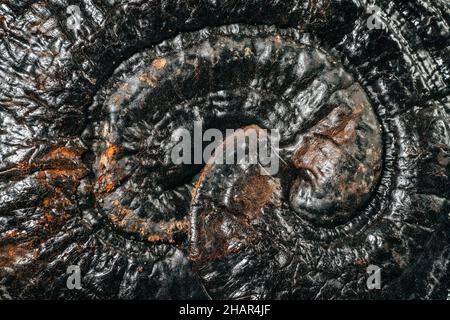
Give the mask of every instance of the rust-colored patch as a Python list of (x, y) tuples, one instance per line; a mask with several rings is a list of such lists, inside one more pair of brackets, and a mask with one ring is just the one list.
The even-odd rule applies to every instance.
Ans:
[(253, 53), (251, 49), (252, 48), (246, 47), (244, 49), (244, 56), (248, 58), (249, 57), (253, 55)]
[(51, 198), (47, 197), (43, 199), (42, 204), (42, 205), (44, 208), (48, 208), (50, 206), (51, 202)]
[(41, 170), (43, 171), (39, 171), (37, 175), (37, 178), (39, 182), (44, 183), (43, 181), (45, 181), (46, 176), (45, 171)]
[(364, 109), (362, 105), (357, 105), (352, 111), (351, 115), (344, 117), (338, 125), (329, 129), (323, 131), (318, 134), (330, 139), (334, 142), (339, 145), (346, 143), (353, 142), (356, 136), (356, 132), (358, 120), (358, 116)]
[(17, 168), (21, 175), (26, 174), (28, 174), (30, 171), (31, 167), (26, 161), (22, 161), (17, 164)]
[(120, 175), (122, 172), (116, 159), (114, 158), (119, 151), (119, 149), (116, 145), (110, 144), (103, 152), (100, 156), (98, 163), (98, 169), (99, 175), (96, 182), (96, 195), (98, 198), (102, 194), (111, 192), (117, 186), (120, 181)]
[(54, 220), (54, 218), (52, 214), (48, 212), (46, 212), (43, 217), (45, 221), (45, 222), (50, 223)]
[(82, 163), (81, 158), (82, 151), (74, 148), (63, 146), (55, 146), (50, 151), (34, 162), (29, 166), (33, 169), (37, 169), (36, 179), (38, 184), (47, 191), (46, 197), (41, 200), (40, 208), (44, 209), (41, 217), (39, 223), (46, 232), (57, 232), (71, 216), (69, 213), (75, 205), (74, 201), (70, 199), (71, 195), (75, 194), (82, 178), (86, 175), (87, 171)]
[(112, 203), (112, 204), (117, 210), (118, 214), (112, 216), (112, 220), (115, 222), (119, 222), (121, 221), (127, 216), (133, 213), (134, 212), (130, 209), (124, 208), (121, 204), (119, 200), (114, 200)]
[[(359, 115), (363, 110), (363, 106), (359, 105), (353, 109), (351, 114), (343, 118), (336, 126), (326, 129), (314, 133), (312, 137), (297, 150), (292, 159), (294, 167), (298, 169), (305, 169), (310, 171), (317, 177), (321, 175), (321, 173), (318, 169), (322, 163), (332, 160), (336, 161), (342, 154), (340, 147), (342, 145), (354, 142), (356, 137), (357, 125), (357, 119)], [(319, 122), (318, 126), (326, 126), (326, 119)]]
[(331, 2), (332, 1), (322, 1), (318, 2), (317, 0), (308, 0), (308, 10), (313, 14), (317, 14), (319, 17), (319, 19), (323, 20), (326, 18)]
[(347, 193), (357, 195), (367, 194), (370, 192), (372, 185), (372, 180), (375, 178), (372, 176), (368, 176), (368, 181), (364, 179), (361, 179), (361, 181), (350, 182), (342, 183), (338, 185), (338, 189), (340, 193)]
[(112, 191), (114, 189), (115, 185), (115, 184), (110, 181), (109, 180), (106, 184), (105, 189), (106, 192), (108, 193)]
[(39, 222), (39, 224), (43, 226), (45, 230), (50, 232), (57, 231), (66, 221), (70, 219), (71, 215), (66, 212), (75, 204), (68, 198), (66, 196), (60, 188), (54, 188), (50, 196), (43, 199), (41, 205), (45, 210)]
[(159, 235), (151, 235), (147, 238), (148, 242), (159, 242), (163, 241), (163, 237), (162, 239)]
[(44, 179), (48, 178), (53, 179), (62, 179), (69, 178), (75, 181), (80, 179), (85, 175), (86, 171), (80, 158), (82, 153), (80, 150), (63, 146), (54, 146), (48, 153), (31, 165), (23, 164), (24, 168), (30, 168), (39, 170), (37, 177), (40, 182)]
[(192, 198), (192, 201), (194, 201), (197, 195), (199, 187), (200, 187), (203, 180), (210, 170), (212, 165), (211, 164), (207, 164), (203, 169), (199, 177), (196, 182), (191, 194)]
[(18, 236), (18, 232), (15, 230), (10, 230), (5, 232), (3, 237), (5, 238), (3, 239), (12, 239), (17, 237)]
[(190, 226), (190, 222), (183, 220), (179, 221), (173, 220), (175, 221), (172, 221), (161, 223), (158, 226), (164, 233), (167, 238), (172, 238), (173, 234), (176, 232), (181, 231), (188, 232)]
[(85, 79), (89, 81), (92, 85), (96, 85), (97, 81), (97, 79), (91, 77), (83, 71), (82, 72), (82, 73)]
[(115, 86), (117, 86), (123, 91), (128, 91), (129, 89), (129, 83), (125, 82), (124, 83), (117, 85)]
[(140, 81), (145, 82), (148, 86), (153, 87), (157, 86), (156, 85), (157, 80), (156, 79), (154, 76), (148, 73), (143, 73), (139, 78)]
[[(208, 219), (207, 227), (198, 231), (198, 236), (191, 244), (189, 259), (194, 262), (220, 260), (232, 254), (240, 252), (243, 248), (257, 241), (259, 237), (252, 225), (245, 219), (238, 217), (231, 213), (223, 214), (224, 212), (215, 214)], [(227, 226), (226, 231), (223, 228), (225, 221)]]
[(334, 128), (325, 131), (320, 134), (331, 139), (337, 144), (340, 145), (354, 140), (356, 136), (356, 129), (357, 125), (356, 120), (352, 117), (353, 118), (348, 118), (343, 121), (340, 125)]
[(324, 20), (328, 17), (327, 16), (331, 2), (332, 1), (327, 1), (320, 7), (319, 12), (319, 16), (321, 20)]
[[(234, 195), (232, 201), (238, 206), (226, 207), (216, 207), (214, 212), (210, 212), (211, 208), (206, 208), (203, 206), (194, 210), (192, 220), (195, 237), (191, 239), (191, 251), (189, 257), (192, 261), (196, 261), (216, 259), (220, 259), (232, 253), (238, 252), (244, 247), (255, 241), (259, 236), (252, 224), (255, 218), (262, 214), (262, 210), (273, 198), (273, 194), (277, 185), (272, 181), (270, 177), (261, 175), (250, 176), (246, 181), (241, 182), (240, 188), (241, 190), (238, 194)], [(234, 147), (236, 138), (249, 135), (254, 131), (258, 139), (264, 133), (258, 125), (250, 125), (227, 137), (215, 150), (214, 154), (216, 155), (222, 152), (226, 152), (227, 148)], [(198, 201), (198, 192), (202, 182), (215, 167), (215, 156), (208, 160), (208, 161), (195, 185), (192, 195), (192, 202)]]
[(53, 148), (41, 159), (45, 161), (50, 160), (66, 159), (67, 160), (78, 161), (80, 156), (80, 151), (75, 149), (63, 146), (57, 146)]
[(293, 166), (298, 169), (304, 169), (309, 171), (317, 178), (323, 174), (319, 168), (324, 164), (331, 161), (336, 162), (338, 158), (342, 155), (342, 151), (332, 142), (328, 139), (323, 138), (319, 136), (320, 137), (315, 137), (310, 141), (302, 145), (296, 152), (293, 156), (292, 159)]
[(111, 159), (117, 152), (118, 151), (118, 147), (114, 145), (109, 146), (106, 150), (105, 153), (105, 154), (107, 158), (107, 159)]
[(165, 68), (166, 64), (167, 64), (167, 60), (164, 58), (156, 58), (152, 63), (152, 65), (155, 69), (160, 70), (164, 68)]
[[(210, 171), (214, 165), (214, 156), (210, 160), (209, 158), (207, 163), (201, 172), (199, 177), (196, 182), (191, 195), (192, 197), (192, 201), (194, 201), (197, 195), (199, 187), (200, 187), (203, 180)], [(215, 155), (222, 151), (226, 150), (227, 145), (234, 145), (234, 140), (237, 135), (237, 133), (229, 136), (220, 144), (215, 148), (214, 155)], [(261, 128), (257, 125), (249, 125), (245, 127), (239, 132), (242, 134), (247, 134), (251, 131), (255, 131), (258, 139), (261, 134)]]
[(107, 169), (111, 167), (111, 165), (115, 163), (115, 161), (114, 157), (117, 153), (119, 149), (116, 145), (109, 145), (101, 155), (99, 161), (100, 169)]
[(174, 244), (175, 242), (174, 236), (176, 232), (182, 232), (187, 234), (190, 225), (188, 221), (184, 220), (173, 220), (157, 223), (144, 218), (138, 217), (131, 209), (123, 207), (119, 200), (115, 200), (111, 203), (116, 213), (111, 214), (110, 218), (112, 222), (116, 227), (125, 232), (137, 234), (143, 239), (153, 243), (154, 242), (169, 243)]
[(32, 241), (16, 244), (8, 244), (0, 246), (0, 268), (8, 267), (12, 267), (18, 262), (23, 259), (26, 259), (28, 255), (32, 255), (33, 250), (34, 250)]
[(250, 219), (254, 218), (261, 213), (261, 209), (265, 207), (269, 203), (272, 198), (274, 189), (271, 181), (269, 176), (257, 175), (259, 176), (251, 176), (246, 182), (243, 188), (242, 192), (239, 196), (235, 201), (239, 202), (242, 205), (244, 214)]
[(75, 169), (46, 169), (39, 171), (38, 176), (38, 180), (42, 180), (40, 182), (44, 179), (57, 180), (61, 180), (69, 178), (70, 179), (74, 181), (78, 181), (79, 180), (85, 175), (86, 171), (84, 168), (79, 168)]
[(44, 83), (40, 82), (39, 82), (37, 83), (36, 84), (36, 90), (40, 91), (44, 91), (45, 90), (45, 86)]

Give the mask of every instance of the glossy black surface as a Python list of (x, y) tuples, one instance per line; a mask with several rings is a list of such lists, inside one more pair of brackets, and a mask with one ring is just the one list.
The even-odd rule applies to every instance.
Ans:
[[(375, 1), (387, 26), (386, 30), (369, 30), (366, 1), (99, 1), (4, 1), (0, 2), (0, 293), (2, 298), (235, 298), (356, 299), (379, 298), (446, 298), (449, 290), (450, 104), (449, 98), (450, 12), (448, 0), (400, 2)], [(203, 119), (206, 127), (235, 128), (251, 125), (281, 129), (285, 147), (294, 141), (298, 132), (305, 134), (333, 108), (326, 108), (328, 98), (319, 103), (326, 111), (304, 115), (300, 123), (296, 110), (308, 111), (309, 102), (296, 105), (288, 99), (284, 107), (280, 97), (288, 86), (312, 99), (327, 90), (308, 86), (308, 81), (291, 70), (307, 70), (334, 60), (343, 73), (322, 80), (329, 91), (356, 85), (359, 98), (377, 118), (357, 123), (377, 122), (382, 126), (370, 141), (382, 140), (382, 167), (373, 187), (349, 208), (339, 203), (340, 218), (303, 214), (304, 204), (295, 200), (289, 178), (282, 181), (276, 208), (266, 208), (255, 226), (257, 235), (237, 252), (210, 259), (197, 259), (192, 252), (192, 218), (220, 201), (220, 185), (230, 181), (254, 181), (237, 167), (223, 168), (204, 178), (192, 203), (190, 194), (204, 165), (175, 167), (167, 161), (168, 137), (173, 128), (192, 125), (193, 116)], [(77, 35), (67, 28), (67, 6), (78, 4), (83, 16), (81, 32)], [(382, 268), (382, 290), (366, 290), (367, 266), (374, 263)], [(67, 266), (79, 264), (83, 275), (81, 291), (66, 289)], [(302, 163), (288, 160), (279, 175), (291, 177)], [(262, 51), (280, 45), (283, 52), (261, 62)], [(291, 51), (293, 57), (311, 57), (301, 64), (285, 62)], [(323, 67), (311, 73), (316, 80), (325, 74)], [(244, 113), (245, 101), (256, 107)], [(237, 52), (236, 64), (231, 63), (233, 50)], [(250, 90), (253, 78), (262, 81)], [(207, 63), (195, 62), (203, 54)], [(327, 187), (336, 182), (332, 174)], [(215, 43), (225, 48), (209, 49)], [(160, 129), (154, 126), (164, 118)]]

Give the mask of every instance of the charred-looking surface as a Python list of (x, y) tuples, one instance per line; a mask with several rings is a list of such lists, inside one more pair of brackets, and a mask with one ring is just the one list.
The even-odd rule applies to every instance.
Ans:
[[(0, 2), (0, 298), (293, 298), (298, 299), (365, 298), (445, 298), (450, 287), (450, 226), (449, 222), (450, 172), (449, 29), (450, 7), (446, 0), (404, 2), (375, 1), (386, 29), (369, 29), (366, 1), (61, 1), (6, 1)], [(172, 135), (183, 127), (193, 132), (194, 122), (207, 128), (242, 129), (220, 142), (212, 159), (229, 149), (232, 141), (253, 132), (261, 140), (269, 128), (280, 131), (279, 170), (270, 176), (261, 173), (261, 164), (218, 165), (212, 161), (199, 165), (176, 165), (171, 161)], [(82, 290), (70, 290), (65, 287), (68, 265), (81, 266)], [(82, 11), (81, 31), (68, 29), (66, 8), (75, 3)], [(367, 290), (367, 265), (381, 267), (382, 290)]]

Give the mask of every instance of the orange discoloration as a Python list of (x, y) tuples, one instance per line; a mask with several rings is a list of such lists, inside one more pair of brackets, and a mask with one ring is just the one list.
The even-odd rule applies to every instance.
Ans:
[(101, 155), (98, 163), (98, 167), (99, 175), (96, 182), (97, 189), (96, 196), (98, 197), (104, 192), (108, 193), (112, 191), (118, 184), (120, 179), (115, 177), (122, 171), (119, 167), (117, 161), (115, 158), (116, 154), (119, 152), (119, 148), (115, 145), (110, 144)]
[[(37, 181), (41, 185), (53, 188), (52, 186), (55, 182), (60, 181), (64, 181), (71, 182), (72, 188), (70, 190), (74, 192), (79, 184), (80, 180), (86, 175), (86, 169), (81, 165), (77, 163), (69, 165), (68, 163), (60, 160), (55, 160), (45, 164), (38, 164), (33, 166), (40, 168), (36, 176)], [(72, 158), (76, 163), (78, 158)]]
[[(200, 242), (201, 246), (196, 249), (191, 249), (189, 259), (196, 262), (205, 261), (220, 260), (231, 254), (239, 252), (245, 247), (259, 239), (259, 237), (253, 226), (245, 219), (231, 215), (228, 215), (228, 217), (211, 217), (213, 221), (209, 221), (207, 229), (202, 229), (199, 235), (199, 242), (192, 244), (195, 248)], [(223, 228), (224, 224), (224, 218), (227, 220), (227, 229), (230, 231), (224, 232)]]
[[(359, 105), (354, 108), (349, 116), (345, 116), (336, 126), (326, 129), (322, 129), (314, 133), (312, 138), (301, 146), (294, 155), (292, 159), (294, 167), (298, 169), (306, 169), (313, 173), (317, 177), (322, 173), (318, 170), (320, 164), (332, 161), (335, 162), (342, 156), (341, 145), (351, 143), (356, 139), (357, 125), (357, 119), (359, 115), (363, 110), (363, 106)], [(324, 125), (323, 120), (318, 124), (319, 128)]]
[(356, 138), (356, 130), (357, 124), (355, 118), (348, 118), (343, 121), (339, 126), (323, 132), (321, 134), (333, 140), (338, 145), (352, 141)]
[(157, 81), (155, 77), (150, 74), (146, 73), (144, 74), (142, 74), (139, 78), (139, 80), (144, 82), (151, 87), (155, 87)]
[(37, 83), (36, 84), (36, 90), (40, 91), (44, 91), (45, 90), (45, 86), (44, 83), (39, 82)]
[(54, 234), (59, 231), (60, 231), (62, 226), (69, 220), (71, 216), (69, 214), (65, 213), (58, 215), (53, 215), (53, 214), (49, 212), (45, 212), (41, 218), (39, 222), (39, 223), (43, 228), (46, 232), (48, 234)]
[(360, 182), (352, 182), (338, 185), (338, 189), (340, 193), (347, 193), (357, 195), (362, 194), (366, 194), (370, 192), (372, 184), (372, 180), (368, 182), (364, 180)]
[(118, 147), (114, 145), (109, 146), (106, 150), (105, 153), (105, 154), (108, 159), (110, 159), (117, 153), (118, 149)]
[(126, 82), (119, 85), (119, 87), (120, 89), (124, 91), (128, 91), (129, 87), (129, 83)]
[(148, 242), (159, 242), (163, 241), (163, 237), (162, 239), (159, 235), (151, 235), (147, 238)]
[(123, 218), (131, 214), (133, 214), (133, 211), (122, 206), (119, 200), (114, 200), (112, 203), (112, 204), (117, 210), (119, 214), (114, 216), (117, 221), (122, 220), (123, 220)]
[(207, 175), (211, 168), (211, 164), (207, 164), (202, 171), (199, 177), (196, 182), (192, 192), (191, 195), (192, 197), (192, 201), (194, 201), (197, 195), (198, 190), (205, 176)]
[[(38, 223), (48, 232), (56, 232), (71, 216), (68, 212), (74, 205), (74, 203), (67, 194), (75, 194), (81, 179), (85, 176), (87, 171), (80, 158), (82, 153), (79, 149), (63, 146), (55, 146), (46, 154), (40, 159), (33, 163), (32, 167), (38, 169), (36, 179), (39, 185), (48, 190), (48, 194), (41, 202), (41, 208), (46, 209)], [(64, 190), (60, 185), (64, 184)]]
[(7, 239), (12, 239), (17, 237), (18, 236), (18, 232), (15, 230), (11, 230), (4, 233), (4, 238)]
[(86, 72), (82, 71), (82, 74), (85, 79), (89, 81), (92, 85), (96, 85), (97, 81), (97, 79), (90, 77)]
[(18, 244), (8, 244), (0, 246), (0, 268), (7, 267), (11, 267), (22, 260), (27, 258), (27, 256), (32, 256), (34, 249), (32, 245), (32, 241), (28, 241), (30, 242), (26, 242)]
[(50, 196), (43, 199), (42, 204), (43, 208), (47, 209), (43, 214), (39, 222), (47, 231), (55, 231), (67, 221), (72, 216), (66, 212), (70, 207), (74, 205), (73, 201), (66, 197), (66, 196), (60, 188), (54, 188)]
[(270, 177), (266, 176), (259, 175), (257, 176), (253, 176), (248, 179), (243, 189), (242, 193), (240, 193), (239, 197), (236, 201), (240, 202), (243, 208), (243, 212), (250, 218), (254, 218), (261, 213), (261, 209), (265, 207), (271, 200), (273, 195), (274, 187)]
[(110, 218), (113, 224), (120, 229), (126, 232), (137, 234), (143, 239), (152, 242), (175, 243), (174, 236), (176, 232), (182, 232), (187, 233), (190, 225), (188, 221), (178, 221), (174, 220), (158, 223), (139, 217), (130, 209), (123, 207), (119, 200), (113, 200), (112, 205), (116, 213), (111, 214)]
[(152, 65), (155, 69), (160, 70), (166, 67), (167, 62), (165, 58), (156, 58), (152, 63)]
[(342, 151), (333, 142), (328, 139), (323, 138), (319, 136), (320, 137), (315, 137), (311, 142), (306, 143), (299, 148), (292, 158), (292, 162), (295, 168), (300, 169), (305, 169), (309, 171), (317, 178), (322, 175), (322, 173), (319, 168), (320, 168), (322, 164), (329, 162), (335, 163), (342, 156)]
[(344, 143), (353, 142), (356, 136), (357, 122), (359, 114), (364, 110), (363, 106), (359, 105), (352, 110), (352, 115), (343, 118), (341, 122), (336, 126), (327, 130), (320, 132), (320, 135), (324, 136), (332, 140), (339, 145)]
[(17, 168), (21, 174), (25, 174), (30, 172), (31, 167), (27, 162), (23, 161), (19, 163), (18, 162)]
[[(192, 243), (191, 251), (189, 257), (193, 261), (211, 260), (220, 259), (230, 254), (238, 252), (245, 247), (259, 239), (259, 235), (253, 224), (257, 218), (263, 214), (263, 209), (276, 198), (274, 196), (275, 191), (279, 191), (279, 185), (268, 176), (258, 175), (254, 175), (241, 182), (240, 192), (232, 195), (232, 202), (238, 206), (224, 207), (217, 208), (214, 213), (206, 212), (204, 208), (199, 208), (200, 212), (194, 212), (193, 228), (197, 230), (197, 234), (195, 239), (191, 239)], [(260, 138), (264, 133), (258, 125), (250, 125), (231, 135), (227, 136), (224, 142), (216, 148), (214, 154), (225, 152), (229, 148), (235, 146), (235, 140), (256, 133), (256, 137)], [(215, 166), (214, 156), (212, 157), (204, 168), (194, 188), (192, 195), (193, 201), (197, 200), (198, 192), (202, 182), (208, 174), (210, 174)], [(201, 228), (197, 225), (202, 219)]]
[(97, 180), (97, 186), (99, 187), (99, 191), (95, 193), (97, 197), (100, 197), (102, 193), (109, 193), (113, 191), (116, 188), (118, 181), (115, 180), (112, 174), (108, 174), (104, 175), (101, 175)]
[(161, 223), (160, 222), (159, 227), (166, 235), (167, 236), (172, 236), (174, 232), (179, 231), (183, 231), (187, 232), (189, 229), (190, 225), (191, 224), (187, 221), (181, 220), (183, 221), (172, 221)]
[[(234, 146), (234, 142), (235, 138), (239, 135), (246, 135), (250, 132), (255, 131), (256, 133), (256, 137), (259, 138), (261, 134), (261, 128), (257, 125), (250, 125), (237, 132), (229, 136), (218, 146), (216, 148), (214, 152), (215, 155), (225, 150), (230, 146)], [(193, 202), (196, 197), (198, 192), (199, 187), (200, 187), (202, 182), (205, 177), (211, 170), (214, 165), (214, 156), (207, 160), (208, 162), (203, 169), (199, 177), (196, 182), (191, 194)]]
[(83, 167), (79, 169), (55, 169), (41, 170), (38, 175), (38, 179), (40, 177), (47, 177), (52, 180), (55, 180), (69, 178), (73, 180), (79, 180), (85, 175), (86, 171)]
[(38, 182), (43, 185), (51, 185), (53, 181), (66, 180), (68, 179), (74, 181), (76, 185), (82, 177), (83, 178), (87, 171), (81, 163), (81, 151), (75, 149), (62, 146), (57, 146), (53, 148), (37, 162), (28, 167), (40, 169), (38, 170), (37, 177)]
[(53, 215), (51, 213), (47, 212), (45, 212), (43, 216), (43, 219), (45, 223), (51, 223), (54, 219)]
[(55, 160), (62, 159), (78, 161), (80, 156), (81, 155), (79, 150), (75, 150), (75, 149), (62, 146), (59, 146), (55, 147), (41, 159), (45, 161), (50, 160)]
[(328, 13), (329, 8), (331, 3), (332, 2), (328, 1), (324, 3), (323, 4), (319, 11), (319, 15), (322, 20), (325, 20)]
[(44, 198), (42, 202), (42, 206), (45, 208), (48, 208), (49, 207), (51, 202), (51, 198), (47, 197), (48, 198)]
[(112, 191), (114, 189), (115, 185), (114, 183), (110, 182), (108, 182), (105, 187), (105, 191), (108, 193)]
[(109, 168), (110, 165), (113, 160), (114, 155), (117, 153), (118, 149), (118, 147), (114, 145), (109, 145), (101, 155), (99, 161), (100, 169), (105, 169)]
[(37, 179), (41, 181), (44, 180), (45, 180), (46, 176), (45, 171), (39, 171), (37, 175)]

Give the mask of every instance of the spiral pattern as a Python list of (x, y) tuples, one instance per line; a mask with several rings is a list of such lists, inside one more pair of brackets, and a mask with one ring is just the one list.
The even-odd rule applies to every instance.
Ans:
[[(447, 296), (450, 258), (448, 200), (450, 196), (449, 60), (450, 8), (445, 0), (394, 3), (375, 1), (386, 29), (370, 30), (367, 26), (367, 1), (155, 1), (78, 2), (84, 15), (78, 35), (66, 28), (66, 1), (10, 1), (0, 6), (0, 49), (3, 60), (0, 65), (0, 294), (5, 297), (106, 298), (300, 298), (304, 299), (363, 298), (438, 298)], [(255, 130), (276, 129), (280, 130), (280, 171), (272, 176), (260, 175), (259, 165), (174, 165), (170, 158), (171, 134), (181, 127), (192, 131), (194, 122), (201, 122), (204, 128)], [(79, 264), (83, 275), (83, 289), (70, 292), (65, 286), (67, 265)], [(373, 263), (382, 269), (383, 290), (366, 289), (366, 267)], [(230, 141), (226, 139), (219, 144), (226, 149)]]

